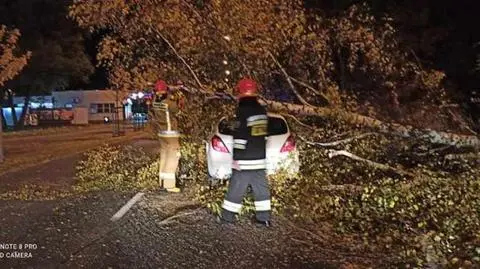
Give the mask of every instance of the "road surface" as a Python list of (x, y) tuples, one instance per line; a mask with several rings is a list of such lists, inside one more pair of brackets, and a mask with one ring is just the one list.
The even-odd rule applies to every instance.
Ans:
[[(289, 221), (274, 217), (274, 227), (270, 229), (258, 228), (244, 220), (236, 225), (220, 225), (215, 222), (213, 216), (186, 194), (169, 194), (157, 192), (146, 193), (120, 220), (114, 222), (109, 219), (136, 193), (95, 192), (47, 200), (28, 201), (13, 199), (0, 200), (0, 268), (195, 268), (364, 268), (352, 264), (374, 264), (377, 257), (369, 254), (359, 255), (358, 245), (330, 235), (315, 234), (298, 228)], [(112, 138), (110, 129), (100, 126), (80, 130), (44, 135), (9, 137), (5, 141), (19, 143), (13, 146), (9, 145), (7, 153), (19, 164), (26, 160), (32, 163), (20, 170), (5, 172), (0, 177), (0, 192), (15, 190), (23, 184), (47, 185), (55, 189), (68, 189), (73, 184), (74, 168), (80, 152), (98, 146), (105, 142), (135, 143), (154, 148), (155, 141), (145, 139), (145, 134), (131, 132), (122, 138)], [(33, 152), (44, 157), (52, 147), (56, 153), (41, 163), (27, 152)]]
[[(347, 262), (364, 261), (348, 250), (339, 248), (327, 241), (323, 242), (313, 238), (310, 234), (291, 229), (280, 219), (274, 219), (276, 226), (269, 229), (255, 227), (246, 220), (236, 225), (218, 225), (209, 213), (202, 209), (198, 210), (194, 202), (181, 194), (169, 194), (149, 193), (122, 218), (116, 222), (110, 221), (110, 217), (134, 194), (124, 195), (116, 193), (107, 192), (103, 193), (92, 193), (85, 197), (79, 197), (56, 201), (29, 202), (17, 201), (0, 201), (0, 244), (35, 245), (36, 249), (23, 249), (27, 258), (0, 258), (0, 268), (304, 268), (338, 268)], [(180, 217), (166, 222), (161, 222), (173, 214)]]
[(107, 124), (96, 124), (82, 127), (75, 126), (19, 132), (14, 134), (6, 134), (3, 139), (6, 161), (0, 165), (0, 180), (2, 174), (9, 172), (23, 170), (27, 168), (69, 156), (77, 155), (80, 153), (99, 146), (105, 143), (109, 143), (113, 144), (131, 140), (135, 138), (147, 136), (146, 132), (139, 131), (135, 132), (128, 128), (125, 136), (113, 137), (113, 125)]

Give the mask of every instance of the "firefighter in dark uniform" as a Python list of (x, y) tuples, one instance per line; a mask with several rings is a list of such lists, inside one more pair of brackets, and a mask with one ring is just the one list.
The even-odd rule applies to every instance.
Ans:
[(222, 206), (222, 213), (219, 219), (222, 222), (233, 222), (236, 214), (240, 212), (242, 205), (242, 201), (248, 187), (250, 185), (255, 199), (256, 219), (257, 223), (269, 227), (270, 225), (270, 216), (271, 208), (270, 193), (266, 175), (266, 144), (268, 125), (268, 118), (266, 110), (257, 100), (257, 93), (258, 89), (255, 81), (250, 79), (241, 79), (236, 87), (236, 93), (238, 100), (238, 105), (236, 113), (236, 125), (233, 134), (234, 140), (232, 177), (229, 183), (228, 190)]

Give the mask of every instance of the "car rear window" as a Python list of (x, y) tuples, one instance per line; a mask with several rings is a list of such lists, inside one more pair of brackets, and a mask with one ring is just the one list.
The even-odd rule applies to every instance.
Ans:
[[(269, 117), (269, 122), (268, 131), (269, 135), (279, 135), (286, 134), (288, 131), (287, 123), (282, 118), (274, 117)], [(220, 121), (218, 128), (220, 134), (227, 135), (233, 135), (233, 131), (231, 127), (232, 124), (228, 124), (230, 123), (225, 119), (224, 119)]]
[(230, 122), (225, 119), (222, 119), (219, 124), (218, 129), (220, 134), (227, 135), (233, 135), (233, 131), (231, 127), (231, 124), (228, 123)]
[(269, 135), (280, 135), (285, 134), (288, 132), (288, 128), (286, 122), (281, 118), (273, 117), (269, 117), (268, 130)]

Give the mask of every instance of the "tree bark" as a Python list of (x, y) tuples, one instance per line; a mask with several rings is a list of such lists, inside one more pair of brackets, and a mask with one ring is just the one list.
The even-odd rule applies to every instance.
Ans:
[(382, 133), (393, 134), (407, 138), (414, 138), (423, 139), (432, 143), (439, 144), (450, 145), (458, 148), (463, 147), (472, 147), (478, 149), (480, 148), (480, 138), (476, 136), (456, 134), (432, 130), (430, 129), (417, 129), (410, 126), (406, 126), (394, 123), (386, 123), (377, 119), (351, 112), (323, 107), (306, 106), (297, 104), (279, 102), (265, 99), (261, 99), (260, 102), (275, 111), (306, 116), (316, 116), (330, 118), (334, 118), (345, 121), (351, 124), (374, 128), (375, 129)]
[(24, 104), (20, 118), (17, 124), (17, 127), (20, 129), (24, 127), (25, 125), (25, 119), (26, 115), (29, 110), (30, 95), (30, 91), (27, 91), (24, 102)]
[(15, 125), (16, 127), (18, 121), (15, 109), (14, 100), (13, 92), (9, 91), (8, 92), (8, 104), (11, 110), (12, 116), (13, 125), (12, 125), (15, 129)]
[[(3, 112), (2, 110), (1, 118), (3, 131), (4, 130), (6, 130), (8, 128), (5, 117), (4, 118)], [(1, 108), (3, 109), (3, 107)]]

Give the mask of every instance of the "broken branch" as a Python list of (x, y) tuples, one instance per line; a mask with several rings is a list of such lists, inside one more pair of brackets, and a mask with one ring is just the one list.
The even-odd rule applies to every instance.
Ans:
[(465, 129), (465, 130), (469, 131), (472, 135), (478, 135), (478, 133), (473, 130), (467, 125), (463, 119), (462, 119), (457, 115), (450, 109), (447, 109), (447, 110), (449, 114), (455, 122)]
[(340, 140), (331, 142), (324, 143), (320, 142), (312, 142), (308, 141), (302, 137), (300, 136), (298, 136), (308, 144), (311, 145), (316, 145), (326, 147), (336, 146), (341, 144), (343, 143), (347, 143), (357, 139), (360, 139), (371, 135), (375, 135), (377, 133), (365, 133), (353, 137)]
[(174, 53), (182, 62), (188, 69), (194, 78), (196, 82), (201, 89), (203, 89), (204, 86), (203, 85), (200, 81), (198, 77), (191, 67), (186, 61), (178, 52), (175, 48), (169, 41), (162, 33), (155, 29), (156, 34), (171, 48)]
[(358, 156), (354, 154), (344, 150), (328, 150), (328, 157), (331, 158), (337, 156), (344, 156), (352, 159), (358, 161), (363, 162), (371, 166), (381, 170), (388, 170), (396, 172), (398, 174), (403, 175), (407, 175), (413, 177), (415, 176), (412, 173), (399, 169), (383, 164), (372, 161)]
[(290, 77), (284, 68), (278, 61), (273, 54), (269, 51), (268, 50), (268, 54), (275, 63), (280, 69), (285, 77), (291, 89), (296, 96), (302, 104), (309, 106), (313, 106), (307, 102), (300, 94), (296, 89), (294, 86)]
[(287, 116), (291, 118), (296, 122), (303, 127), (307, 128), (311, 130), (315, 130), (315, 127), (309, 125), (302, 122), (294, 116), (289, 114), (284, 113), (284, 114), (281, 115)]
[[(325, 102), (330, 103), (330, 102), (326, 95), (321, 92), (305, 82), (295, 78), (289, 75), (288, 76), (291, 80), (292, 81), (306, 88), (311, 90), (314, 93), (319, 96), (323, 98)], [(279, 72), (275, 72), (273, 73), (279, 74)], [(284, 74), (283, 71), (282, 74)]]
[(418, 153), (414, 153), (418, 156), (425, 156), (429, 154), (432, 154), (436, 152), (445, 150), (451, 147), (450, 145), (446, 145), (448, 146), (444, 146), (437, 148), (432, 149), (426, 152)]
[(479, 159), (480, 161), (480, 153), (475, 153), (474, 151), (474, 153), (456, 154), (449, 154), (445, 156), (445, 159), (448, 160), (471, 159)]
[[(412, 177), (415, 175), (411, 173), (400, 169), (399, 169), (383, 164), (372, 161), (358, 156), (345, 150), (335, 150), (329, 149), (331, 150), (327, 150), (328, 156), (330, 158), (337, 156), (344, 156), (353, 159), (357, 161), (363, 162), (378, 169), (385, 170), (390, 170), (395, 172), (401, 175), (407, 175)], [(335, 146), (344, 143), (348, 142), (371, 135), (376, 133), (366, 133), (354, 137), (341, 140), (328, 143), (311, 142), (300, 136), (299, 137), (308, 144), (313, 145), (318, 145), (327, 147), (330, 146)]]
[(175, 219), (183, 217), (190, 215), (196, 214), (198, 212), (204, 208), (198, 208), (192, 211), (189, 211), (177, 214), (164, 219), (157, 224), (162, 225), (167, 224), (171, 222)]
[(328, 103), (330, 103), (328, 98), (322, 93), (306, 83), (290, 76), (289, 76), (292, 81), (295, 82), (300, 85), (304, 87), (309, 89), (317, 95), (321, 97)]

